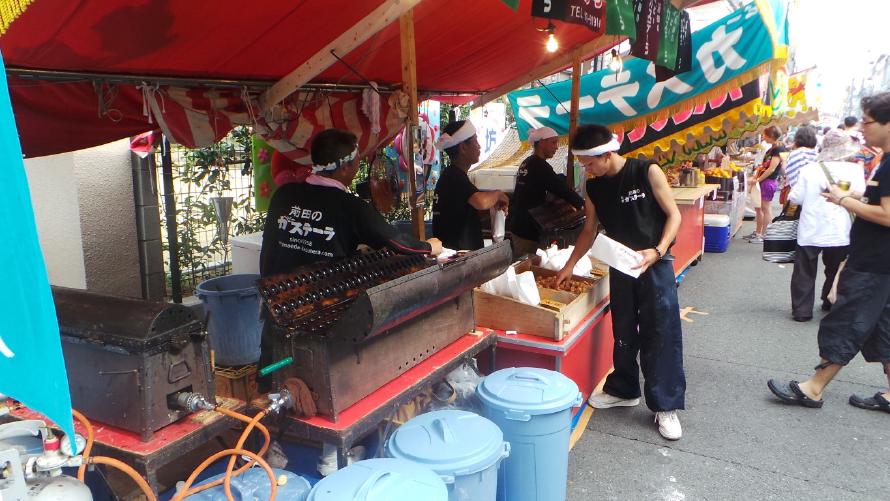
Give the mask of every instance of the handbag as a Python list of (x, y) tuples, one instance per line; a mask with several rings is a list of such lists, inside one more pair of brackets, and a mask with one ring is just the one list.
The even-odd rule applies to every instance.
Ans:
[(763, 237), (763, 246), (762, 257), (765, 261), (777, 263), (788, 263), (794, 261), (796, 253), (798, 228), (800, 212), (798, 206), (790, 203), (786, 203), (781, 214), (768, 224)]

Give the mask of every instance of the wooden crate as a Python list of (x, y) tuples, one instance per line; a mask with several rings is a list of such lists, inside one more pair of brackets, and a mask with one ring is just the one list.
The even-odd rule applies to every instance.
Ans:
[(216, 367), (214, 373), (214, 379), (217, 396), (235, 398), (244, 401), (249, 402), (258, 396), (256, 376), (257, 376), (257, 369), (256, 365), (249, 365), (238, 368), (220, 367)]
[[(499, 330), (514, 331), (522, 334), (538, 336), (559, 341), (575, 329), (590, 312), (608, 296), (608, 276), (596, 279), (574, 276), (574, 280), (585, 281), (593, 286), (585, 293), (578, 295), (565, 291), (560, 291), (538, 287), (542, 300), (551, 300), (566, 304), (558, 311), (540, 306), (533, 306), (505, 297), (489, 294), (478, 289), (474, 290), (476, 325)], [(526, 261), (515, 265), (517, 274), (531, 270), (537, 277), (555, 276), (557, 272), (537, 267)]]

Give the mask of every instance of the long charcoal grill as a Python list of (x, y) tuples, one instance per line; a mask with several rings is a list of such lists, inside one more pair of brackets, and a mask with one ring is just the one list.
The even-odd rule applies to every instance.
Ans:
[(187, 411), (169, 403), (174, 394), (185, 391), (196, 392), (213, 401), (215, 394), (207, 340), (202, 322), (185, 306), (98, 294), (80, 290), (54, 287), (52, 291), (58, 318), (73, 407), (91, 419), (141, 434), (142, 441), (148, 441), (155, 431), (187, 415)]
[(277, 360), (292, 356), (295, 362), (275, 375), (277, 382), (293, 376), (302, 379), (313, 392), (318, 412), (335, 420), (341, 411), (421, 362), (474, 328), (472, 288), (504, 272), (510, 263), (511, 251), (507, 241), (441, 263), (418, 256), (401, 255), (386, 249), (365, 255), (301, 267), (293, 272), (259, 280), (258, 286), (273, 320), (273, 357)]

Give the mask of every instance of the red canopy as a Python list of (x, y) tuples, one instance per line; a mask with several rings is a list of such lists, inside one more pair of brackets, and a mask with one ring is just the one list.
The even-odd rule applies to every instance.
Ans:
[[(146, 80), (161, 77), (277, 81), (306, 61), (387, 0), (314, 0), (248, 3), (232, 0), (209, 2), (176, 2), (169, 0), (38, 0), (33, 3), (0, 40), (0, 48), (8, 68), (146, 76)], [(531, 0), (522, 0), (516, 13), (500, 0), (425, 0), (414, 8), (418, 89), (429, 91), (480, 94), (517, 79), (594, 38), (594, 33), (579, 25), (555, 23), (560, 49), (555, 55), (545, 51), (545, 20), (530, 17)], [(142, 94), (132, 85), (116, 85), (99, 97), (92, 81), (51, 82), (11, 77), (10, 85), (23, 147), (27, 156), (38, 156), (96, 145), (157, 127), (143, 115)], [(402, 79), (399, 25), (396, 21), (347, 54), (339, 54), (365, 78), (383, 85), (399, 85)], [(337, 63), (314, 78), (311, 83), (358, 84), (366, 83), (343, 64)]]

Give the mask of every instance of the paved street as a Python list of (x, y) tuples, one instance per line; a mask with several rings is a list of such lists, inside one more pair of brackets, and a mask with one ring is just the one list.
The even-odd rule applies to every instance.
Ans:
[[(769, 377), (804, 380), (818, 362), (816, 336), (821, 313), (817, 305), (814, 320), (802, 324), (791, 321), (789, 287), (792, 266), (767, 263), (760, 258), (761, 247), (735, 238), (726, 254), (706, 254), (703, 261), (691, 270), (679, 290), (681, 308), (690, 306), (709, 315), (689, 314), (694, 323), (684, 322), (685, 365), (688, 384), (685, 412), (680, 414), (685, 436), (676, 443), (662, 439), (646, 406), (595, 411), (586, 431), (571, 453), (568, 500), (710, 500), (827, 499), (890, 500), (890, 414), (855, 409), (846, 402), (851, 393), (870, 395), (886, 386), (886, 378), (878, 364), (868, 364), (858, 356), (826, 391), (824, 408), (815, 410), (780, 404), (765, 386)], [(738, 235), (750, 233), (753, 225), (747, 222)]]

